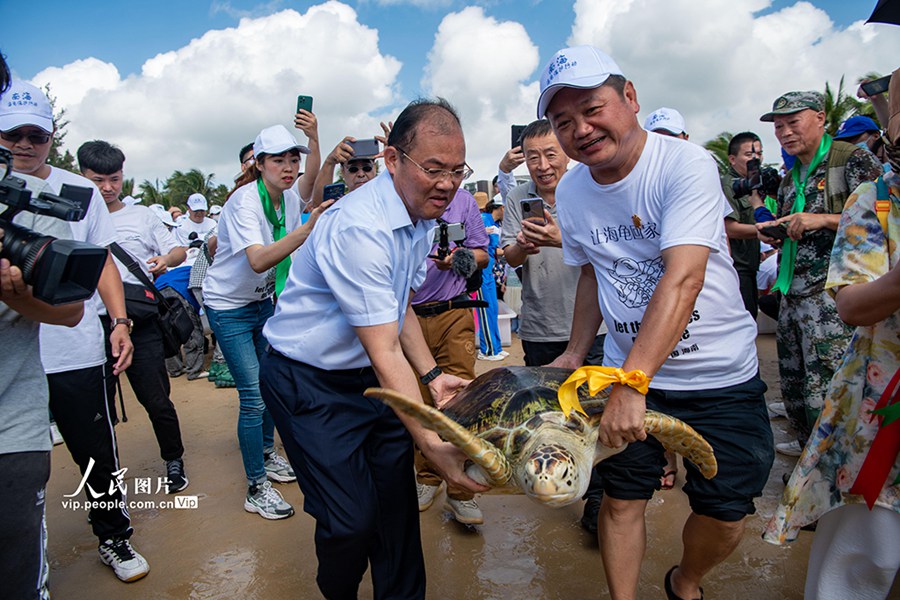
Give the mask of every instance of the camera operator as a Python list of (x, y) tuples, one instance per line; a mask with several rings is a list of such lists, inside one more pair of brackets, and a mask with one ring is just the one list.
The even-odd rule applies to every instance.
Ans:
[[(0, 487), (4, 492), (0, 497), (0, 578), (8, 597), (27, 599), (46, 597), (46, 586), (49, 567), (46, 555), (45, 518), (45, 486), (50, 474), (50, 452), (52, 445), (49, 434), (48, 387), (40, 360), (39, 337), (39, 323), (73, 327), (82, 319), (84, 302), (52, 306), (34, 298), (30, 287), (25, 284), (21, 270), (6, 259), (0, 259), (0, 340), (6, 353), (0, 365)], [(0, 250), (4, 231), (0, 228)]]
[[(476, 271), (480, 272), (488, 263), (487, 249), (489, 241), (476, 200), (470, 193), (460, 188), (441, 217), (443, 222), (436, 231), (439, 240), (433, 244), (427, 265), (426, 279), (412, 297), (411, 303), (430, 351), (440, 369), (445, 373), (465, 379), (474, 379), (476, 354), (474, 316), (472, 308), (487, 304), (469, 299), (467, 280)], [(417, 448), (415, 459), (419, 511), (427, 510), (433, 502), (442, 481), (436, 470)], [(471, 492), (448, 486), (446, 507), (458, 522), (466, 524), (483, 524), (483, 516)], [(440, 232), (459, 228), (458, 223), (463, 225), (462, 233), (451, 233), (446, 240)], [(426, 403), (433, 405), (433, 398), (423, 384), (421, 388)], [(462, 261), (466, 254), (469, 260)]]
[[(740, 293), (746, 310), (756, 319), (758, 311), (758, 299), (757, 278), (760, 262), (760, 247), (754, 214), (755, 210), (764, 206), (766, 195), (777, 195), (777, 183), (781, 181), (770, 167), (763, 178), (763, 169), (757, 167), (760, 176), (751, 182), (748, 178), (748, 163), (754, 160), (761, 161), (763, 154), (760, 138), (757, 134), (748, 131), (737, 134), (729, 141), (728, 156), (730, 167), (728, 174), (722, 177), (722, 189), (733, 211), (725, 217), (725, 229), (729, 242), (732, 260), (739, 277)], [(770, 189), (763, 189), (763, 180), (769, 183)]]
[[(92, 508), (89, 514), (93, 532), (99, 539), (99, 551), (102, 562), (112, 567), (120, 579), (129, 582), (143, 577), (150, 570), (146, 560), (131, 547), (129, 539), (133, 532), (122, 491), (114, 485), (112, 473), (119, 469), (113, 419), (106, 393), (104, 337), (95, 297), (85, 303), (83, 320), (73, 329), (45, 324), (40, 331), (41, 358), (49, 385), (50, 409), (73, 458), (93, 490), (113, 490), (103, 497), (104, 507)], [(51, 107), (44, 93), (33, 85), (15, 80), (0, 100), (0, 144), (13, 153), (13, 171), (43, 180), (52, 192), (58, 194), (64, 184), (91, 189), (93, 194), (84, 220), (68, 223), (52, 217), (22, 213), (15, 217), (16, 223), (58, 238), (76, 240), (104, 247), (116, 240), (115, 229), (98, 189), (87, 178), (50, 166), (47, 162), (55, 129)], [(97, 289), (112, 321), (111, 351), (116, 360), (112, 375), (118, 375), (130, 365), (133, 346), (130, 338), (131, 320), (127, 318), (121, 278), (112, 258), (108, 255)]]

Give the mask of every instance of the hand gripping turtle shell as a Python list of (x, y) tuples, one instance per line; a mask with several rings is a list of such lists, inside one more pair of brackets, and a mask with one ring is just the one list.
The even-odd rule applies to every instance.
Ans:
[[(599, 425), (609, 388), (590, 398), (585, 389), (578, 389), (579, 399), (587, 416), (573, 410), (567, 418), (560, 407), (557, 391), (570, 374), (569, 370), (545, 367), (506, 367), (492, 370), (480, 376), (448, 403), (441, 411), (387, 389), (371, 388), (364, 393), (369, 397), (377, 397), (393, 408), (411, 416), (465, 453), (473, 462), (466, 467), (466, 474), (476, 481), (512, 493), (524, 493), (541, 504), (557, 507), (572, 503), (582, 498), (588, 485), (593, 465), (625, 448), (611, 449), (598, 443)], [(648, 409), (645, 419), (645, 429), (666, 447), (694, 463), (706, 478), (715, 476), (717, 467), (712, 448), (692, 427), (677, 419)]]

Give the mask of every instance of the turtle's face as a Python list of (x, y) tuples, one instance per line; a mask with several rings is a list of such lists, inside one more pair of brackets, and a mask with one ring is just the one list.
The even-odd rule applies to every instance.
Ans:
[(520, 487), (528, 496), (544, 505), (559, 507), (575, 502), (583, 496), (588, 486), (596, 441), (596, 431), (592, 431), (580, 416), (565, 420), (561, 413), (545, 416), (546, 421), (534, 432), (531, 442), (522, 454), (524, 459), (515, 473)]
[[(557, 507), (569, 504), (582, 497), (586, 491), (590, 474), (590, 461), (578, 460), (572, 452), (557, 443), (538, 447), (530, 455), (523, 466), (523, 489), (527, 495), (545, 505)], [(584, 464), (588, 469), (580, 468)]]

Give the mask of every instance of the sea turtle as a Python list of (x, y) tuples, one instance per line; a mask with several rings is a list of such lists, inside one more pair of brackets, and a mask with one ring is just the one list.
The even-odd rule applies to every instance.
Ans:
[[(587, 489), (593, 465), (623, 449), (611, 449), (598, 443), (599, 423), (610, 388), (591, 398), (583, 385), (579, 391), (579, 399), (588, 417), (574, 410), (567, 418), (559, 406), (557, 391), (570, 374), (569, 370), (546, 367), (505, 367), (492, 370), (478, 377), (440, 411), (390, 390), (375, 388), (366, 389), (365, 396), (379, 398), (393, 408), (414, 417), (421, 423), (461, 449), (472, 461), (465, 471), (474, 480), (510, 493), (524, 493), (538, 502), (551, 506), (564, 506), (581, 498)], [(706, 478), (715, 476), (717, 467), (711, 446), (691, 427), (678, 419), (652, 411), (646, 411), (645, 429), (664, 445), (694, 463)]]

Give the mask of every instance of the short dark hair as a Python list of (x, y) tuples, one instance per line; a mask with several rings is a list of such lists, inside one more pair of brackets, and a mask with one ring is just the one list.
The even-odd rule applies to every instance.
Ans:
[(244, 159), (244, 155), (249, 151), (253, 151), (254, 143), (252, 142), (242, 147), (239, 153), (239, 162), (243, 163)]
[(124, 153), (117, 147), (105, 141), (99, 140), (94, 140), (84, 143), (77, 151), (77, 158), (80, 171), (83, 172), (88, 169), (102, 175), (108, 175), (116, 172), (122, 170), (125, 159)]
[(410, 151), (414, 144), (416, 131), (418, 124), (428, 117), (438, 114), (444, 114), (443, 118), (435, 119), (435, 125), (443, 132), (449, 133), (452, 122), (461, 129), (460, 119), (454, 107), (444, 98), (438, 97), (434, 99), (420, 98), (413, 101), (402, 111), (395, 121), (388, 138), (387, 145), (406, 151)]
[(0, 94), (2, 94), (10, 87), (12, 80), (10, 71), (4, 55), (0, 52)]
[(550, 135), (554, 135), (550, 122), (546, 119), (539, 119), (528, 124), (521, 134), (520, 143), (524, 148), (525, 140)]
[(728, 145), (728, 149), (727, 151), (729, 156), (736, 156), (743, 144), (747, 142), (761, 142), (761, 141), (758, 135), (749, 131), (744, 131), (733, 136)]
[(624, 76), (616, 74), (611, 74), (607, 79), (601, 86), (607, 86), (611, 87), (616, 90), (620, 97), (624, 99), (624, 90), (627, 80)]

